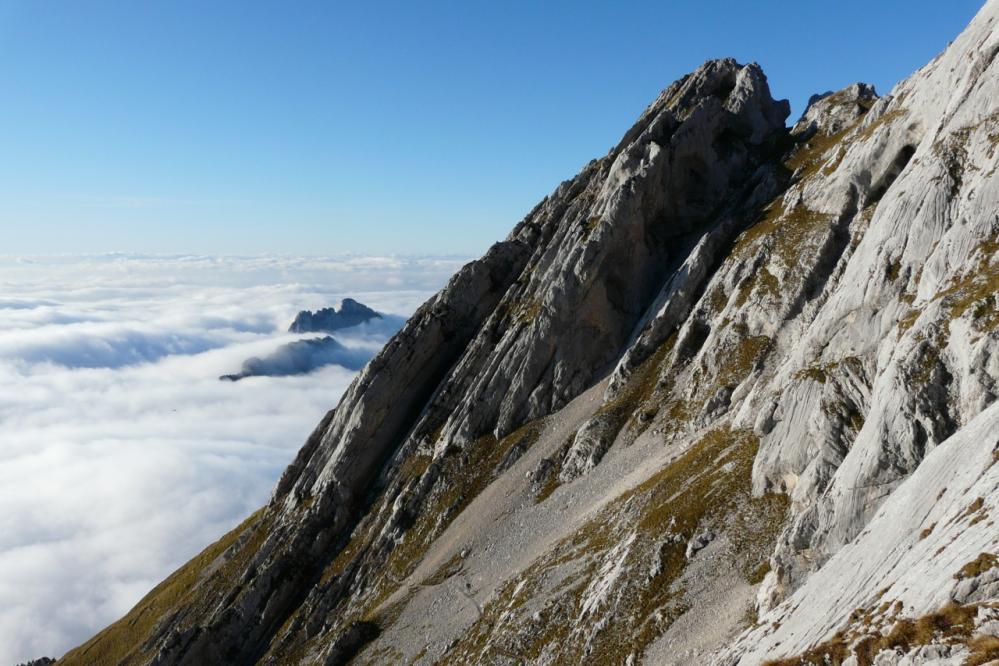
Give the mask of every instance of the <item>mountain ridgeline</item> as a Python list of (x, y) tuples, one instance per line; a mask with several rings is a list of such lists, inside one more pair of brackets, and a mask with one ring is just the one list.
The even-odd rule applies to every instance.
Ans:
[(299, 313), (288, 329), (289, 333), (331, 332), (360, 325), (373, 319), (381, 319), (382, 315), (365, 305), (350, 298), (346, 298), (341, 301), (341, 305), (339, 310), (333, 307), (320, 309), (314, 312), (306, 310)]
[[(265, 357), (252, 357), (245, 360), (239, 372), (220, 376), (219, 380), (235, 382), (245, 378), (264, 376), (277, 377), (305, 374), (328, 365), (339, 365), (351, 370), (360, 370), (373, 355), (365, 349), (345, 346), (330, 335), (320, 338), (306, 338), (281, 345)], [(357, 327), (375, 320), (392, 328), (393, 321), (401, 318), (383, 315), (352, 299), (342, 299), (340, 311), (333, 307), (320, 309), (315, 312), (306, 310), (300, 311), (288, 329), (290, 333), (334, 332)]]
[(774, 100), (760, 66), (710, 60), (663, 91), (611, 151), (559, 186), (483, 257), (463, 267), (367, 364), (285, 470), (268, 504), (152, 590), (129, 614), (59, 660), (66, 664), (720, 664), (982, 664), (999, 657), (999, 405), (999, 62), (999, 1), (991, 0), (948, 50), (882, 97), (862, 83), (815, 99), (797, 125), (787, 128), (788, 102)]

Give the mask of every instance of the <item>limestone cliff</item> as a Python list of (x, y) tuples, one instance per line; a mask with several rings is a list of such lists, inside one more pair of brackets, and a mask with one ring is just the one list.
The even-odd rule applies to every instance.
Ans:
[(60, 661), (71, 664), (342, 663), (743, 663), (978, 663), (999, 656), (999, 532), (993, 522), (999, 499), (999, 295), (999, 63), (999, 1), (991, 0), (947, 51), (882, 98), (862, 83), (816, 99), (796, 126), (787, 129), (788, 103), (775, 101), (759, 66), (713, 60), (664, 90), (610, 152), (561, 185), (482, 258), (463, 267), (367, 365), (283, 474), (268, 505), (157, 587), (130, 614)]

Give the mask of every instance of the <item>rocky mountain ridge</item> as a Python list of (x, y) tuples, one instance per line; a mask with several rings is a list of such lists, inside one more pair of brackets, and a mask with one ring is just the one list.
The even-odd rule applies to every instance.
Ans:
[(287, 331), (291, 333), (299, 333), (322, 332), (331, 333), (341, 329), (353, 327), (374, 319), (381, 319), (382, 315), (369, 307), (351, 298), (344, 298), (341, 302), (339, 311), (334, 307), (324, 308), (314, 311), (304, 310), (298, 313)]
[(787, 129), (788, 104), (773, 99), (760, 67), (712, 60), (663, 91), (610, 153), (561, 185), (482, 258), (462, 268), (369, 363), (284, 472), (268, 505), (153, 590), (129, 615), (59, 661), (72, 664), (361, 663), (981, 663), (999, 656), (999, 536), (993, 522), (999, 498), (999, 300), (999, 154), (999, 2), (991, 0), (948, 50), (882, 98), (863, 84), (817, 99), (793, 128)]

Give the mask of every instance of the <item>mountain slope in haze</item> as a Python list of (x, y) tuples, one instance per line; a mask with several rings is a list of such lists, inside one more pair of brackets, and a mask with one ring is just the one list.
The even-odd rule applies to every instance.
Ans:
[(352, 349), (342, 344), (330, 335), (319, 338), (308, 338), (284, 344), (265, 357), (252, 357), (244, 361), (239, 373), (223, 375), (218, 379), (228, 381), (238, 381), (245, 378), (259, 376), (284, 376), (305, 374), (323, 366), (335, 364), (354, 370), (359, 370), (372, 355), (361, 349)]
[(343, 663), (802, 663), (984, 663), (999, 656), (999, 532), (993, 522), (999, 498), (999, 301), (999, 63), (999, 1), (991, 0), (947, 51), (883, 97), (861, 84), (817, 100), (789, 131), (787, 103), (773, 100), (760, 67), (713, 60), (664, 90), (611, 152), (562, 184), (484, 257), (462, 268), (373, 359), (313, 433), (280, 480), (268, 505), (158, 586), (124, 618), (60, 660), (68, 664)]

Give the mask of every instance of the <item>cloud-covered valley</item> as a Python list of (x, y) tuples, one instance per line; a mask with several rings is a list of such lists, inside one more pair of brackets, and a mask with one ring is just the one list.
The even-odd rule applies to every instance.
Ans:
[[(330, 306), (348, 295), (382, 312), (406, 317), (445, 282), (463, 260), (452, 258), (147, 257), (130, 255), (0, 258), (0, 663), (60, 654), (125, 612), (162, 578), (265, 502), (275, 480), (323, 414), (335, 404), (356, 371), (332, 363), (305, 375), (247, 378), (237, 382), (220, 382), (218, 376), (239, 371), (246, 358), (266, 358), (286, 343), (309, 337), (284, 333), (297, 311)], [(334, 337), (360, 359), (375, 353), (402, 319), (389, 317), (386, 321), (337, 332)]]

